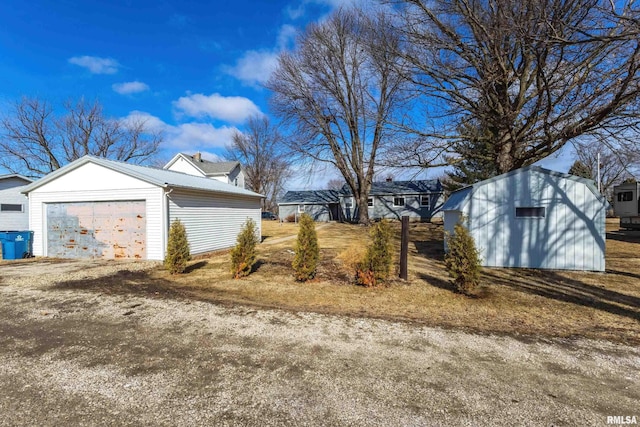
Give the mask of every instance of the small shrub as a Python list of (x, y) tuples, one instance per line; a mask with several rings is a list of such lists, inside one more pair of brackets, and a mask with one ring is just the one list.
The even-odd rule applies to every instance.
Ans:
[(392, 232), (391, 227), (388, 221), (383, 220), (374, 225), (371, 229), (370, 233), (371, 241), (368, 247), (363, 261), (361, 271), (357, 272), (359, 284), (366, 286), (374, 286), (381, 281), (386, 281), (389, 277), (391, 270), (393, 253), (393, 249), (391, 244)]
[(164, 261), (165, 268), (172, 274), (180, 274), (184, 272), (187, 266), (187, 262), (191, 259), (190, 254), (190, 250), (185, 227), (178, 218), (170, 226), (166, 255)]
[(284, 220), (287, 222), (295, 222), (296, 220), (296, 216), (295, 214), (291, 214), (287, 216), (286, 216)]
[(231, 270), (233, 278), (238, 279), (249, 275), (256, 261), (256, 247), (259, 242), (256, 230), (256, 224), (252, 219), (248, 219), (243, 226), (239, 234), (238, 234), (236, 246), (231, 250)]
[(296, 279), (300, 281), (306, 281), (315, 277), (319, 256), (319, 247), (313, 219), (308, 214), (302, 214), (299, 219), (299, 230), (295, 247), (295, 256), (292, 265), (295, 271)]
[(479, 283), (481, 268), (481, 259), (473, 238), (467, 229), (460, 222), (454, 226), (454, 233), (446, 235), (448, 252), (445, 255), (445, 265), (449, 274), (453, 279), (454, 287), (456, 291), (465, 295), (472, 295)]

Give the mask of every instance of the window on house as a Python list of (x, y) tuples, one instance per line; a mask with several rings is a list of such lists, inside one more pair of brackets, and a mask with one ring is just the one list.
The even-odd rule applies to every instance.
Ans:
[(0, 204), (0, 211), (3, 212), (23, 212), (23, 205), (21, 204)]
[(626, 191), (622, 192), (619, 192), (617, 195), (617, 199), (619, 202), (628, 201), (632, 201), (633, 199), (633, 192), (631, 191)]
[(546, 213), (545, 211), (545, 207), (516, 207), (516, 217), (521, 218), (544, 218)]
[(234, 181), (236, 187), (237, 185), (238, 187), (238, 181), (237, 177)]
[(420, 203), (421, 207), (429, 209), (430, 207), (430, 195), (421, 195), (420, 198)]
[(305, 211), (305, 205), (301, 204), (302, 205), (298, 205), (298, 213), (304, 213)]
[(369, 197), (367, 202), (368, 206), (369, 207), (373, 207), (374, 205), (374, 201), (373, 197)]
[(353, 203), (352, 198), (345, 198), (345, 208), (351, 208), (353, 207)]
[(405, 198), (403, 197), (394, 197), (393, 205), (396, 207), (404, 206), (405, 204)]

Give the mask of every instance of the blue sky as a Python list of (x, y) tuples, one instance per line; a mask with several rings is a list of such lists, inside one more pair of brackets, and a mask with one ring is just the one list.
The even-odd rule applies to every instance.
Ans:
[[(235, 129), (241, 130), (248, 116), (257, 113), (268, 114), (268, 92), (261, 87), (274, 67), (278, 53), (293, 46), (295, 34), (310, 22), (321, 19), (337, 7), (354, 2), (350, 0), (242, 0), (209, 2), (189, 1), (108, 1), (100, 2), (3, 0), (0, 6), (0, 109), (24, 95), (41, 97), (58, 105), (70, 98), (100, 99), (108, 116), (119, 117), (139, 116), (148, 120), (148, 124), (164, 131), (165, 141), (161, 157), (167, 159), (179, 151), (219, 154)], [(543, 165), (565, 171), (566, 159), (546, 160)], [(302, 182), (297, 186), (316, 185)]]

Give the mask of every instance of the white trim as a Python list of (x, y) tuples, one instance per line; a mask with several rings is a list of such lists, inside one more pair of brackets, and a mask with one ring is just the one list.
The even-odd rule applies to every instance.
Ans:
[[(368, 209), (373, 209), (375, 205), (375, 197), (371, 196), (369, 196), (367, 202)], [(369, 205), (369, 200), (371, 200), (371, 205)]]
[[(422, 208), (426, 208), (431, 209), (431, 193), (426, 193), (428, 194), (422, 194), (419, 196), (420, 206)], [(423, 199), (425, 199), (427, 200), (427, 204), (425, 204), (423, 203)]]
[[(406, 198), (403, 194), (403, 196), (393, 196), (393, 207), (402, 207), (406, 206)], [(396, 204), (396, 199), (402, 199), (402, 204)]]
[(299, 212), (300, 214), (305, 212), (306, 206), (305, 204), (298, 204), (297, 210), (298, 214)]

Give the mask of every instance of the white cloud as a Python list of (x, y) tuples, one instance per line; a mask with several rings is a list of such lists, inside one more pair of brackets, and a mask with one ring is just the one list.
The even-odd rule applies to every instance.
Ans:
[(93, 74), (113, 74), (117, 73), (121, 65), (115, 59), (109, 58), (104, 58), (92, 56), (78, 56), (68, 59), (69, 63), (83, 67), (89, 70)]
[(197, 118), (208, 117), (234, 123), (240, 123), (246, 120), (249, 116), (262, 114), (258, 106), (249, 99), (244, 97), (234, 96), (225, 97), (217, 93), (208, 96), (203, 94), (192, 94), (180, 98), (173, 103), (175, 108), (182, 114), (188, 116)]
[(276, 68), (278, 63), (278, 53), (274, 51), (259, 51), (251, 50), (246, 52), (238, 59), (233, 67), (225, 67), (224, 71), (228, 74), (243, 82), (244, 84), (252, 86), (259, 86), (267, 82), (273, 72)]
[(215, 127), (208, 123), (193, 122), (176, 125), (169, 125), (157, 117), (145, 112), (139, 111), (131, 111), (128, 116), (120, 120), (135, 122), (144, 121), (150, 130), (155, 131), (161, 131), (164, 137), (163, 146), (175, 153), (182, 150), (190, 151), (205, 150), (209, 148), (222, 148), (231, 143), (233, 134), (239, 130), (233, 126), (227, 126)]
[(126, 95), (136, 93), (144, 92), (150, 89), (148, 85), (142, 82), (136, 81), (126, 82), (113, 84), (112, 87), (114, 91), (120, 94)]
[(276, 47), (271, 50), (267, 49), (263, 50), (251, 50), (247, 51), (236, 61), (235, 65), (231, 66), (223, 67), (223, 71), (241, 81), (246, 85), (258, 87), (266, 83), (277, 66), (279, 53), (291, 47), (298, 31), (294, 26), (286, 24), (281, 27), (276, 40)]
[(308, 5), (313, 4), (330, 7), (328, 8), (333, 9), (337, 9), (342, 7), (346, 7), (358, 4), (365, 5), (368, 3), (362, 0), (361, 0), (302, 0), (296, 5), (289, 5), (285, 10), (291, 20), (296, 20), (302, 17), (306, 14), (306, 9)]

